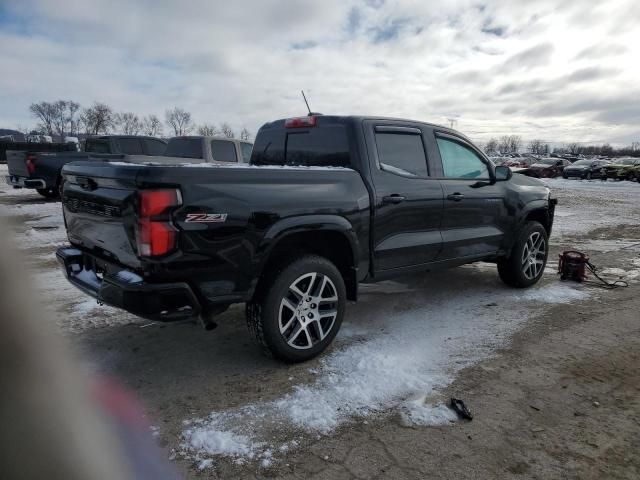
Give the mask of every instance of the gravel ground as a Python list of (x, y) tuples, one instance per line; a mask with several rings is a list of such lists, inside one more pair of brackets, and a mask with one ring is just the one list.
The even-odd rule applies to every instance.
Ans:
[[(638, 283), (640, 274), (640, 187), (638, 183), (548, 180), (560, 202), (551, 243), (550, 264), (540, 285), (526, 291), (514, 291), (500, 284), (493, 265), (478, 264), (436, 274), (412, 276), (363, 288), (362, 301), (349, 307), (343, 328), (331, 350), (318, 360), (290, 367), (262, 357), (246, 335), (242, 306), (233, 307), (220, 318), (218, 329), (210, 334), (191, 322), (169, 325), (148, 322), (114, 309), (99, 306), (66, 283), (58, 269), (52, 252), (66, 240), (59, 203), (41, 199), (36, 193), (0, 186), (0, 215), (8, 217), (17, 243), (26, 253), (36, 286), (51, 314), (50, 318), (79, 351), (88, 368), (112, 375), (137, 394), (146, 406), (155, 437), (187, 478), (514, 478), (637, 478), (639, 474), (640, 418), (638, 362), (640, 335)], [(554, 272), (557, 254), (568, 246), (587, 251), (610, 279), (625, 278), (631, 287), (612, 291), (560, 283)], [(476, 416), (472, 422), (458, 421), (444, 405), (451, 395), (464, 399)]]

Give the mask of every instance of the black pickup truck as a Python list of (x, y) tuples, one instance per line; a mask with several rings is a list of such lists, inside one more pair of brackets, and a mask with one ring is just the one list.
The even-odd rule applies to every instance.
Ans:
[(166, 148), (166, 142), (153, 137), (122, 135), (108, 135), (87, 139), (83, 152), (47, 152), (37, 151), (40, 147), (34, 144), (31, 150), (25, 151), (7, 151), (8, 174), (5, 182), (15, 188), (31, 188), (36, 189), (38, 193), (47, 198), (56, 198), (59, 194), (62, 167), (68, 163), (75, 161), (93, 159), (102, 161), (123, 159), (125, 155), (163, 155)]
[(342, 323), (347, 300), (357, 301), (359, 283), (377, 281), (413, 271), (429, 271), (479, 261), (495, 262), (502, 281), (517, 288), (536, 284), (545, 268), (556, 200), (539, 180), (511, 173), (507, 167), (496, 167), (465, 137), (452, 129), (414, 121), (371, 117), (309, 116), (267, 123), (258, 132), (249, 165), (168, 166), (74, 162), (64, 168), (63, 209), (70, 245), (56, 252), (68, 279), (76, 286), (105, 303), (147, 318), (167, 321), (199, 316), (206, 326), (215, 326), (212, 319), (231, 304), (245, 302), (249, 330), (267, 351), (285, 361), (304, 361), (326, 349)]

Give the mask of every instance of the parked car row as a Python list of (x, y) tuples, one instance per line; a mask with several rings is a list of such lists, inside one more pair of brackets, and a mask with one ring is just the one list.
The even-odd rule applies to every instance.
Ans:
[(170, 139), (168, 143), (155, 137), (120, 135), (94, 137), (86, 140), (83, 152), (70, 151), (58, 152), (41, 151), (41, 146), (32, 144), (30, 149), (25, 151), (19, 150), (7, 150), (8, 175), (5, 182), (16, 188), (33, 188), (44, 197), (55, 198), (59, 196), (62, 185), (62, 169), (64, 165), (77, 161), (125, 161), (133, 163), (149, 162), (149, 157), (153, 156), (156, 163), (179, 163), (188, 158), (191, 163), (214, 162), (248, 163), (251, 153), (252, 143), (233, 139), (214, 137), (193, 136), (177, 137)]
[(589, 180), (594, 179), (636, 180), (640, 182), (640, 158), (624, 158), (612, 160), (598, 159), (581, 159), (571, 163), (568, 159), (560, 158), (541, 158), (529, 165), (525, 165), (509, 160), (502, 164), (509, 167), (516, 173), (537, 178), (553, 178), (561, 176), (566, 179), (576, 178)]

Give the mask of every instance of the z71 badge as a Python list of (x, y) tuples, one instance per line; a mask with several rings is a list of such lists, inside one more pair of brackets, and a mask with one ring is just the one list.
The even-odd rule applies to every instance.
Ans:
[(191, 213), (186, 215), (185, 223), (221, 223), (226, 221), (227, 217), (226, 213), (222, 214), (214, 213), (216, 214), (202, 213)]

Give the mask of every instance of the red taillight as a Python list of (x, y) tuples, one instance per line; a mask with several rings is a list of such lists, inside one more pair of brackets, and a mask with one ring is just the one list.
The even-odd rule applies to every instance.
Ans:
[(176, 189), (163, 189), (161, 190), (143, 190), (139, 192), (139, 205), (137, 229), (137, 237), (138, 255), (143, 256), (158, 256), (166, 254), (175, 249), (177, 244), (177, 230), (170, 220), (170, 209), (182, 204), (180, 192)]
[(316, 126), (316, 122), (317, 116), (307, 116), (305, 117), (300, 117), (290, 118), (285, 121), (285, 128), (305, 128), (312, 127)]
[(30, 175), (34, 173), (36, 167), (35, 162), (37, 157), (33, 155), (28, 155), (25, 162), (26, 164), (27, 171), (28, 171)]

